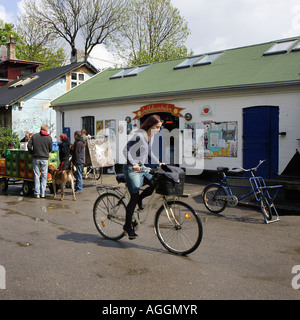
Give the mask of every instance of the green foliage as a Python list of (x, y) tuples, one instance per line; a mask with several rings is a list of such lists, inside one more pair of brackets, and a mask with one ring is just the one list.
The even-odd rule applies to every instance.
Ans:
[(4, 153), (9, 142), (12, 141), (14, 142), (16, 148), (18, 148), (20, 143), (19, 137), (18, 134), (13, 133), (11, 129), (0, 126), (0, 156), (1, 158), (3, 153)]
[(185, 42), (190, 33), (187, 22), (180, 14), (179, 10), (173, 6), (170, 0), (129, 0), (127, 10), (125, 13), (126, 21), (120, 30), (119, 35), (112, 40), (111, 49), (118, 52), (118, 56), (125, 61), (127, 65), (136, 65), (172, 59), (187, 56), (188, 51), (185, 46)]
[(188, 51), (187, 47), (183, 45), (181, 46), (175, 46), (177, 45), (171, 46), (167, 44), (162, 47), (163, 48), (152, 55), (150, 55), (148, 51), (145, 50), (139, 51), (135, 57), (132, 53), (129, 57), (128, 60), (128, 65), (142, 65), (144, 64), (156, 62), (170, 60), (185, 57), (194, 55), (192, 50), (188, 52)]
[(15, 25), (6, 23), (4, 21), (0, 19), (0, 45), (6, 45), (10, 40), (10, 36), (13, 35), (14, 37), (16, 42), (20, 40), (20, 38), (18, 34), (13, 30)]
[(30, 45), (18, 44), (17, 49), (16, 55), (18, 59), (27, 61), (31, 61), (44, 62), (45, 64), (39, 67), (39, 71), (46, 70), (63, 66), (66, 57), (63, 49), (61, 48), (57, 49), (57, 51), (42, 47), (41, 45), (34, 44)]

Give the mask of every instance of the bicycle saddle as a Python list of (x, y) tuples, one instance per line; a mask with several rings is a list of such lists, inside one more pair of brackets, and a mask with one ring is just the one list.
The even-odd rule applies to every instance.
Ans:
[(227, 167), (217, 167), (217, 171), (222, 173), (222, 172), (226, 174), (229, 170), (229, 168)]
[(118, 183), (125, 183), (126, 182), (124, 174), (117, 174), (116, 177), (116, 179)]

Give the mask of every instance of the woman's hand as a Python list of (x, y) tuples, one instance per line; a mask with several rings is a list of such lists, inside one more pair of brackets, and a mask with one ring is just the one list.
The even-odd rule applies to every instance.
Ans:
[(141, 171), (141, 167), (138, 165), (136, 165), (131, 168), (135, 171)]

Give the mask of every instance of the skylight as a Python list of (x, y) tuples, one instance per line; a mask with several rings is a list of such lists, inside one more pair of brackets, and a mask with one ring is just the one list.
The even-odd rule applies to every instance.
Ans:
[(126, 68), (122, 70), (113, 76), (109, 78), (111, 79), (114, 79), (121, 78), (128, 73), (134, 69), (135, 68)]
[(212, 63), (223, 54), (223, 52), (219, 52), (217, 53), (213, 53), (209, 54), (199, 55), (191, 57), (188, 58), (176, 66), (175, 65), (174, 70), (192, 67), (196, 66), (207, 65)]
[(8, 87), (10, 88), (14, 88), (18, 87), (23, 86), (39, 78), (40, 77), (36, 75), (32, 77), (28, 77), (18, 81), (13, 84)]
[(192, 67), (191, 66), (203, 56), (201, 55), (199, 56), (196, 56), (188, 58), (182, 62), (178, 65), (173, 68), (175, 69), (179, 69)]
[(222, 53), (221, 51), (220, 53), (210, 54), (202, 56), (202, 58), (195, 63), (194, 62), (193, 66), (197, 66), (201, 65), (210, 64), (214, 62)]
[(300, 42), (291, 50), (294, 51), (300, 51)]
[(281, 54), (286, 53), (296, 44), (297, 40), (292, 40), (290, 41), (278, 42), (274, 44), (271, 48), (267, 50), (264, 54), (265, 55)]
[(124, 77), (128, 77), (135, 76), (142, 72), (150, 66), (150, 64), (146, 64), (148, 65), (143, 65), (136, 67), (125, 68), (115, 75), (109, 78), (111, 79), (115, 79)]

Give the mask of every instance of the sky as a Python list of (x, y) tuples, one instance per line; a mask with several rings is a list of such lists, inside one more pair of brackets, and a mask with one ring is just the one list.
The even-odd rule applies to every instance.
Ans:
[[(187, 21), (191, 34), (186, 43), (187, 48), (197, 54), (205, 53), (233, 48), (282, 39), (300, 35), (300, 0), (171, 0), (172, 5), (180, 10), (180, 15)], [(0, 0), (0, 19), (13, 23), (16, 19), (18, 13), (21, 7), (22, 0)], [(100, 68), (104, 68), (113, 65), (116, 61), (112, 55), (102, 45), (95, 48), (90, 55), (95, 58), (90, 60), (94, 65)]]

